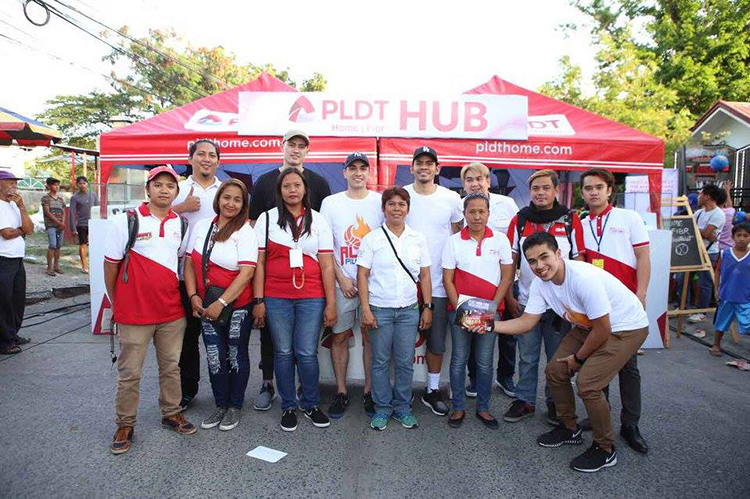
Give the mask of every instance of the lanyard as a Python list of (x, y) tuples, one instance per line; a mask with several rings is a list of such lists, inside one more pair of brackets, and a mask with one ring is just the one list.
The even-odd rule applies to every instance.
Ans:
[(298, 224), (294, 223), (297, 225), (297, 229), (296, 234), (294, 231), (293, 234), (293, 240), (296, 246), (298, 246), (297, 242), (298, 243), (303, 229), (305, 213), (304, 208), (300, 216), (300, 220)]
[(589, 218), (589, 225), (592, 236), (597, 244), (597, 252), (600, 253), (600, 247), (604, 236), (607, 223), (609, 218), (611, 214), (611, 210), (607, 215), (604, 221), (602, 228), (601, 234), (597, 240), (596, 232), (594, 231), (591, 218)]

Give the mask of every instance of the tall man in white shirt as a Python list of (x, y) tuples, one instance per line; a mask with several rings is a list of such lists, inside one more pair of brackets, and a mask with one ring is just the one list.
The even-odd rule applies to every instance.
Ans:
[(436, 151), (425, 145), (415, 150), (410, 170), (415, 179), (414, 183), (405, 187), (411, 198), (411, 205), (406, 221), (408, 225), (425, 236), (429, 248), (431, 263), (432, 300), (434, 307), (431, 328), (425, 332), (427, 336), (427, 346), (426, 361), (428, 373), (427, 385), (421, 400), (435, 415), (447, 416), (448, 408), (439, 389), (440, 375), (448, 328), (448, 301), (442, 278), (442, 258), (443, 248), (451, 235), (461, 230), (463, 223), (463, 208), (460, 196), (456, 193), (435, 183), (440, 167)]
[[(507, 235), (509, 225), (519, 210), (515, 201), (510, 197), (489, 192), (490, 184), (490, 170), (483, 163), (473, 162), (461, 168), (461, 177), (463, 188), (466, 194), (481, 193), (489, 198), (490, 206), (490, 213), (487, 225), (494, 231)], [(515, 398), (515, 385), (513, 379), (515, 371), (517, 340), (515, 336), (501, 335), (498, 339), (498, 362), (496, 376), (496, 382), (507, 396)], [(471, 348), (468, 361), (469, 385), (466, 390), (467, 396), (476, 397), (476, 372), (475, 349)], [(517, 296), (517, 291), (513, 294)]]
[[(586, 261), (608, 272), (618, 278), (630, 291), (634, 292), (645, 308), (647, 290), (650, 277), (650, 261), (648, 232), (640, 215), (635, 211), (612, 207), (609, 201), (614, 187), (615, 179), (610, 171), (594, 167), (581, 175), (582, 196), (589, 208), (589, 218), (583, 220)], [(646, 454), (648, 447), (638, 428), (641, 411), (641, 389), (640, 374), (637, 363), (637, 355), (633, 355), (619, 372), (619, 383), (622, 405), (620, 433), (634, 450)], [(591, 425), (584, 421), (580, 425), (585, 429)], [(604, 391), (607, 396), (609, 391), (607, 386)]]
[[(370, 164), (366, 155), (358, 151), (349, 155), (344, 164), (343, 174), (347, 181), (347, 190), (327, 197), (323, 200), (320, 212), (326, 218), (333, 232), (336, 282), (336, 300), (338, 323), (332, 328), (333, 334), (331, 349), (331, 357), (337, 384), (337, 394), (328, 412), (330, 418), (337, 419), (343, 416), (349, 403), (346, 381), (349, 356), (348, 340), (356, 321), (361, 321), (361, 310), (357, 286), (357, 267), (356, 262), (362, 238), (371, 231), (379, 228), (383, 222), (383, 214), (381, 206), (381, 197), (379, 193), (367, 190), (367, 183), (370, 177)], [(371, 418), (374, 412), (371, 389), (371, 352), (368, 332), (360, 327), (363, 341), (363, 362), (365, 381), (363, 401), (366, 412)]]
[(525, 257), (535, 276), (524, 313), (519, 319), (494, 323), (496, 333), (521, 334), (534, 328), (548, 308), (575, 325), (573, 329), (564, 337), (545, 370), (561, 423), (552, 430), (538, 437), (537, 442), (541, 447), (556, 448), (565, 444), (578, 445), (583, 443), (581, 427), (577, 425), (576, 405), (571, 380), (574, 374), (578, 373), (576, 382), (579, 394), (590, 417), (593, 431), (593, 442), (590, 448), (570, 462), (571, 469), (583, 472), (594, 472), (617, 463), (609, 405), (603, 393), (604, 389), (644, 342), (648, 333), (648, 318), (638, 298), (615, 276), (593, 265), (583, 262), (565, 260), (554, 236), (545, 232), (537, 232), (527, 238), (522, 247)]
[[(187, 241), (192, 241), (192, 231), (198, 221), (207, 218), (212, 218), (216, 215), (213, 209), (213, 201), (221, 183), (215, 175), (220, 163), (220, 151), (218, 145), (208, 139), (201, 139), (192, 144), (189, 150), (188, 161), (192, 168), (192, 175), (179, 183), (179, 193), (172, 207), (174, 212), (183, 216), (188, 222)], [(181, 263), (180, 270), (180, 291), (186, 311), (187, 324), (184, 336), (180, 362), (182, 393), (181, 408), (185, 410), (197, 394), (200, 378), (200, 362), (199, 339), (201, 332), (200, 320), (193, 315), (185, 287)]]
[(22, 198), (17, 189), (18, 178), (5, 168), (0, 173), (0, 304), (0, 355), (11, 355), (21, 352), (20, 345), (31, 341), (18, 335), (23, 319), (25, 307), (26, 277), (23, 261), (25, 254), (25, 236), (33, 233), (33, 224), (29, 216)]

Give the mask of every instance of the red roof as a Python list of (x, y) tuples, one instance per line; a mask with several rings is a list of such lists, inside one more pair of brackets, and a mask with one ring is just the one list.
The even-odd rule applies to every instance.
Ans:
[(695, 131), (697, 129), (711, 116), (719, 109), (723, 110), (749, 125), (750, 125), (750, 103), (746, 102), (736, 102), (719, 100), (705, 113), (698, 119), (691, 129), (691, 131)]

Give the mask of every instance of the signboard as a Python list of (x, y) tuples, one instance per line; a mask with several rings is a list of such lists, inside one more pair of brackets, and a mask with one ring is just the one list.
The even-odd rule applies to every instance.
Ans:
[[(526, 140), (528, 136), (528, 100), (526, 96), (508, 95), (461, 95), (451, 98), (346, 96), (314, 92), (239, 92), (238, 134), (251, 136), (277, 135), (281, 129), (300, 128), (314, 136), (343, 136), (500, 139), (513, 140)], [(552, 128), (551, 124), (541, 121), (535, 125), (541, 129)]]
[[(649, 180), (648, 175), (628, 175), (625, 179), (625, 186), (624, 207), (642, 213), (651, 213), (651, 202)], [(679, 184), (679, 171), (676, 169), (662, 169), (662, 183), (661, 190), (662, 198), (675, 198), (678, 196)], [(670, 217), (674, 212), (674, 208), (670, 206), (663, 206), (661, 210), (662, 217)]]
[(692, 217), (684, 216), (686, 217), (675, 217), (663, 220), (663, 228), (671, 230), (672, 234), (671, 259), (671, 268), (690, 267), (695, 267), (703, 265), (700, 252), (698, 239), (696, 238), (695, 225)]

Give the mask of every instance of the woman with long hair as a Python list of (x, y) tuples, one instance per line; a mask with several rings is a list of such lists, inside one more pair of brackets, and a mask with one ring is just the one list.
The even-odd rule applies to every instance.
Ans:
[(300, 406), (315, 427), (326, 427), (330, 425), (329, 419), (318, 407), (320, 401), (317, 350), (322, 325), (331, 326), (337, 322), (332, 232), (324, 217), (310, 207), (308, 182), (295, 168), (282, 170), (277, 180), (276, 191), (277, 207), (261, 214), (256, 223), (255, 230), (261, 240), (259, 260), (254, 283), (254, 301), (253, 314), (256, 327), (261, 327), (268, 321), (274, 346), (275, 357), (274, 366), (278, 390), (282, 400), (281, 429), (292, 432), (297, 429), (295, 378), (295, 358), (302, 389)]
[(219, 426), (219, 430), (232, 430), (239, 422), (250, 371), (248, 347), (252, 321), (247, 319), (252, 298), (250, 282), (254, 275), (258, 254), (258, 244), (255, 232), (248, 222), (248, 192), (244, 183), (236, 179), (229, 179), (221, 184), (214, 199), (215, 217), (201, 220), (196, 224), (185, 265), (185, 283), (194, 317), (199, 317), (201, 321), (211, 384), (216, 404), (216, 410), (202, 422), (201, 427), (207, 429)]

